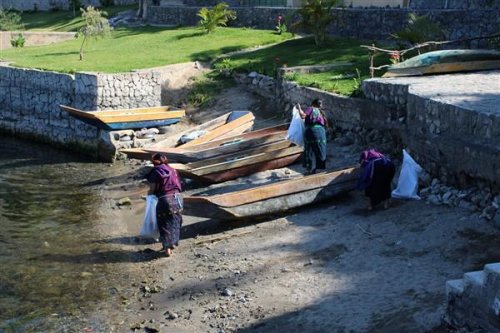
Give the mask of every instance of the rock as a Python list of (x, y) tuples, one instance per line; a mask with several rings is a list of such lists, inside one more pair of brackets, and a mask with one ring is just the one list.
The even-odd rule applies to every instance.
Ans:
[(498, 210), (497, 210), (494, 217), (493, 216), (492, 222), (495, 227), (500, 229), (500, 211)]
[(164, 314), (166, 317), (166, 319), (170, 320), (174, 320), (178, 318), (178, 314), (172, 311), (169, 310), (164, 313)]
[(118, 205), (116, 206), (128, 206), (132, 205), (131, 199), (129, 197), (125, 197), (123, 198), (118, 200), (116, 204)]
[(230, 289), (226, 288), (225, 288), (221, 291), (221, 295), (224, 296), (229, 297), (233, 295), (233, 293)]
[(440, 205), (442, 203), (440, 197), (438, 195), (432, 194), (427, 198), (427, 201), (435, 205)]

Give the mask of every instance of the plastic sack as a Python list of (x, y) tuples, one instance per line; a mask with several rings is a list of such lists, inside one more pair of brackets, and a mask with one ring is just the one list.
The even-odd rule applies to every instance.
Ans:
[(293, 109), (293, 113), (291, 122), (288, 130), (286, 139), (294, 143), (299, 146), (303, 146), (304, 144), (304, 133), (305, 129), (304, 120), (302, 119), (296, 106), (294, 106)]
[(158, 198), (154, 195), (148, 195), (146, 198), (146, 206), (143, 224), (140, 233), (141, 236), (150, 237), (157, 239), (159, 236), (156, 214), (156, 209)]
[(417, 193), (418, 187), (418, 174), (422, 171), (422, 167), (403, 149), (403, 162), (396, 189), (392, 191), (392, 197), (395, 198), (412, 199), (421, 200)]
[(186, 143), (193, 140), (198, 138), (206, 134), (208, 132), (204, 130), (199, 130), (186, 134), (182, 135), (179, 139), (180, 142), (182, 143)]

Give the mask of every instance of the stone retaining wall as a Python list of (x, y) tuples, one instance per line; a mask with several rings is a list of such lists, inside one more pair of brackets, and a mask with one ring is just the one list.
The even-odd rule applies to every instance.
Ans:
[[(449, 34), (449, 39), (458, 39), (464, 37), (472, 37), (489, 35), (497, 32), (500, 21), (500, 16), (497, 9), (471, 10), (417, 10), (376, 8), (372, 9), (364, 9), (348, 8), (344, 10), (338, 9), (332, 10), (332, 15), (342, 18), (341, 23), (331, 24), (328, 28), (328, 33), (339, 36), (352, 37), (367, 39), (386, 39), (393, 33), (400, 30), (406, 26), (409, 12), (415, 12), (419, 15), (426, 15), (432, 20), (439, 23)], [(237, 20), (230, 23), (231, 26), (250, 27), (264, 29), (275, 29), (277, 15), (293, 16), (295, 9), (291, 8), (261, 7), (253, 8), (233, 7), (237, 14)], [(199, 19), (196, 14), (201, 7), (168, 7), (150, 6), (147, 12), (147, 19), (150, 23), (189, 26), (195, 26)]]
[[(28, 11), (39, 10), (43, 11), (52, 10), (66, 10), (70, 8), (70, 1), (66, 0), (0, 0), (0, 8), (11, 9), (22, 11)], [(134, 4), (138, 2), (138, 0), (114, 0), (114, 5), (123, 5)], [(85, 5), (101, 6), (101, 2), (98, 0), (82, 0), (81, 2)]]
[(112, 74), (78, 73), (72, 75), (29, 69), (14, 68), (6, 66), (0, 66), (0, 131), (10, 132), (20, 136), (28, 136), (63, 146), (68, 146), (107, 161), (111, 161), (115, 157), (116, 149), (113, 143), (114, 137), (109, 132), (97, 130), (94, 126), (90, 126), (71, 117), (65, 112), (60, 111), (59, 104), (67, 105), (88, 111), (106, 109), (131, 108), (161, 105), (161, 94), (160, 75), (155, 72), (144, 72)]
[(497, 0), (410, 0), (410, 8), (419, 9), (477, 9), (500, 8), (500, 2)]
[[(400, 142), (410, 150), (413, 156), (432, 176), (440, 178), (444, 183), (458, 185), (464, 187), (473, 184), (479, 180), (484, 181), (494, 190), (500, 189), (500, 114), (482, 113), (480, 108), (465, 109), (451, 103), (435, 100), (422, 94), (417, 94), (410, 84), (393, 84), (386, 80), (380, 79), (366, 80), (363, 84), (363, 90), (367, 98), (349, 98), (315, 89), (300, 86), (282, 79), (285, 70), (281, 70), (280, 78), (275, 79), (256, 73), (234, 75), (236, 81), (247, 86), (251, 90), (277, 101), (278, 109), (290, 111), (293, 104), (298, 102), (306, 106), (315, 98), (321, 98), (327, 107), (327, 116), (334, 127), (347, 131), (374, 130), (390, 132), (394, 140)], [(472, 81), (465, 77), (464, 81)], [(422, 86), (428, 85), (422, 81)]]
[(0, 31), (0, 50), (12, 48), (10, 41), (19, 34), (21, 34), (25, 37), (26, 41), (25, 46), (30, 46), (45, 45), (65, 41), (75, 39), (75, 32), (43, 32), (21, 31)]

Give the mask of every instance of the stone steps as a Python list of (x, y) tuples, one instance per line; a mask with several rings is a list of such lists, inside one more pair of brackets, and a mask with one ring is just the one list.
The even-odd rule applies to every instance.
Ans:
[(458, 328), (467, 326), (476, 329), (483, 329), (492, 333), (496, 332), (500, 333), (500, 263), (486, 264), (483, 270), (479, 271), (468, 272), (464, 274), (462, 279), (451, 280), (446, 282), (446, 291), (448, 304), (445, 319), (450, 325)]

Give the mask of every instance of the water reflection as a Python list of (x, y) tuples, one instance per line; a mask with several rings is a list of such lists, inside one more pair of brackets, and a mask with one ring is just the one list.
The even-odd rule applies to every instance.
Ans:
[(32, 144), (0, 136), (0, 227), (0, 332), (29, 332), (36, 326), (36, 331), (50, 331), (51, 319), (80, 314), (85, 311), (85, 306), (106, 296), (109, 292), (109, 272), (106, 261), (81, 260), (90, 254), (103, 251), (104, 244), (95, 241), (93, 226), (100, 221), (99, 206), (103, 203), (96, 186), (84, 186), (99, 177), (104, 166), (45, 146)]

